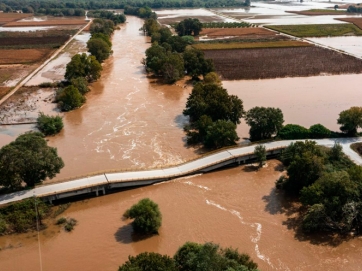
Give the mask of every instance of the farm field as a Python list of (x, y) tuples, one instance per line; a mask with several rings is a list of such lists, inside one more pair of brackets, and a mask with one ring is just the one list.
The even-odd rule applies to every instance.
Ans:
[(311, 10), (299, 11), (287, 11), (285, 12), (292, 13), (293, 13), (301, 15), (311, 16), (328, 15), (349, 15), (351, 14), (343, 10), (325, 9), (309, 9)]
[(18, 50), (10, 49), (0, 49), (0, 64), (29, 64), (37, 62), (49, 56), (54, 51), (51, 49), (47, 48), (44, 48), (40, 49), (16, 49)]
[(291, 35), (299, 37), (314, 37), (335, 36), (348, 36), (353, 35), (358, 36), (362, 35), (362, 30), (353, 24), (317, 24), (313, 25), (270, 25), (265, 27)]
[[(0, 87), (14, 87), (19, 81), (37, 67), (34, 65), (28, 65), (16, 64), (14, 65), (0, 65)], [(1, 94), (0, 97), (1, 99)]]
[(263, 48), (277, 48), (294, 47), (309, 46), (313, 46), (312, 44), (300, 41), (288, 40), (284, 41), (274, 41), (252, 42), (239, 42), (217, 43), (202, 43), (194, 44), (193, 47), (202, 50), (220, 50), (240, 49)]
[(3, 27), (20, 27), (39, 26), (50, 26), (69, 25), (83, 25), (87, 23), (88, 22), (83, 19), (60, 19), (56, 20), (36, 21), (15, 21), (4, 24)]
[(205, 57), (213, 59), (217, 71), (223, 80), (258, 79), (311, 76), (325, 74), (362, 73), (362, 60), (330, 50), (314, 46), (307, 47), (279, 48), (247, 49), (225, 50), (205, 50)]
[(352, 18), (346, 18), (338, 19), (338, 20), (347, 22), (352, 23), (358, 27), (358, 28), (362, 29), (362, 18), (360, 17), (354, 17)]
[(276, 36), (276, 33), (264, 28), (254, 27), (250, 27), (248, 28), (203, 28), (201, 32), (200, 31), (200, 36), (206, 35), (211, 37), (230, 36), (235, 36), (239, 37), (246, 36), (254, 35), (261, 36)]
[(0, 13), (0, 26), (10, 22), (15, 21), (32, 16), (32, 14), (14, 13)]

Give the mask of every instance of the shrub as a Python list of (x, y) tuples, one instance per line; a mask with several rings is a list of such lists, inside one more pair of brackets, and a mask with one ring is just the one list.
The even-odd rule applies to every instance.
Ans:
[(64, 226), (65, 231), (69, 232), (73, 230), (75, 225), (77, 224), (77, 220), (73, 219), (75, 218), (71, 218), (67, 220), (66, 219), (66, 224)]
[(291, 124), (287, 124), (279, 131), (278, 136), (279, 137), (282, 139), (304, 139), (309, 138), (309, 130), (299, 125)]
[(50, 116), (43, 114), (45, 113), (40, 112), (38, 117), (37, 120), (37, 128), (45, 135), (53, 135), (58, 133), (62, 130), (63, 126), (63, 122), (61, 117), (59, 116)]
[(74, 87), (78, 89), (79, 92), (83, 95), (89, 91), (88, 87), (88, 83), (86, 79), (83, 77), (79, 77), (71, 79), (71, 83)]
[(134, 231), (143, 234), (149, 234), (158, 233), (158, 229), (160, 228), (162, 220), (162, 216), (159, 209), (158, 205), (152, 201), (148, 198), (140, 200), (137, 204), (135, 204), (122, 215), (126, 218), (130, 218), (134, 219), (132, 226)]
[(80, 107), (85, 101), (85, 99), (76, 87), (75, 87), (71, 85), (61, 90), (57, 93), (56, 99), (58, 102), (58, 104), (62, 111), (69, 111)]
[(331, 131), (322, 125), (320, 124), (314, 124), (316, 125), (312, 125), (309, 129), (310, 133), (310, 138), (316, 139), (321, 138), (327, 138), (331, 136)]
[(67, 222), (66, 218), (62, 217), (60, 218), (56, 221), (56, 225), (60, 225), (66, 223)]

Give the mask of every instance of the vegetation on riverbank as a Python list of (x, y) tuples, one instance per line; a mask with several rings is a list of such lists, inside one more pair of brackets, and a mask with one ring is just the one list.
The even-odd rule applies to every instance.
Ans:
[(358, 36), (362, 35), (362, 30), (356, 26), (352, 24), (310, 24), (306, 25), (269, 25), (264, 27), (298, 37), (331, 37), (338, 36), (353, 35)]
[(129, 256), (128, 261), (119, 267), (118, 271), (146, 270), (181, 271), (196, 270), (221, 271), (230, 271), (234, 270), (247, 271), (258, 271), (258, 266), (246, 253), (239, 253), (237, 249), (229, 248), (221, 248), (218, 244), (210, 243), (200, 244), (191, 242), (187, 242), (182, 246), (181, 246), (172, 258), (167, 255), (162, 255), (158, 253), (150, 252), (145, 252), (135, 256)]
[(288, 148), (284, 150), (281, 159), (287, 170), (287, 177), (281, 177), (276, 183), (277, 188), (284, 190), (287, 195), (297, 195), (305, 210), (300, 210), (301, 222), (301, 227), (305, 232), (328, 231), (334, 231), (342, 233), (353, 231), (357, 233), (361, 233), (362, 219), (362, 167), (354, 164), (342, 151), (342, 146), (337, 143), (330, 149), (328, 149), (318, 146), (312, 141), (292, 143)]
[(351, 149), (353, 150), (357, 153), (362, 157), (362, 142), (357, 142), (359, 143), (354, 143), (350, 145)]
[(38, 117), (37, 120), (37, 128), (45, 135), (53, 135), (58, 133), (62, 130), (63, 126), (63, 121), (61, 117), (59, 116), (52, 116), (46, 115), (42, 112), (40, 112)]
[(28, 187), (32, 187), (37, 184), (48, 178), (52, 178), (56, 176), (64, 166), (64, 162), (57, 154), (57, 149), (52, 147), (47, 146), (47, 143), (42, 134), (37, 132), (28, 132), (17, 137), (17, 139), (9, 144), (4, 146), (0, 150), (0, 186), (10, 189), (19, 189), (24, 182)]

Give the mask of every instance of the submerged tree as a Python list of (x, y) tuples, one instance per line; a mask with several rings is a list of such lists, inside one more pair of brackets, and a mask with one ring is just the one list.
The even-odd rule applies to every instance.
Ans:
[(254, 149), (254, 155), (256, 156), (256, 160), (258, 163), (259, 168), (263, 167), (263, 166), (265, 163), (267, 157), (266, 156), (266, 149), (264, 145), (257, 145)]

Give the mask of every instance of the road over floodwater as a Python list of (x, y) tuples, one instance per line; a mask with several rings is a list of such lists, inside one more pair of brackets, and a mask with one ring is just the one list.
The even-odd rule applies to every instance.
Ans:
[[(174, 166), (165, 168), (139, 171), (127, 171), (112, 173), (107, 173), (86, 177), (65, 182), (39, 186), (33, 189), (15, 192), (8, 194), (0, 195), (0, 205), (9, 203), (32, 197), (46, 198), (51, 201), (57, 199), (74, 196), (82, 194), (94, 192), (98, 195), (99, 190), (105, 193), (105, 188), (117, 188), (146, 185), (168, 180), (197, 173), (203, 173), (234, 163), (239, 163), (252, 159), (255, 145), (245, 147), (233, 148), (210, 154), (202, 157), (198, 159)], [(359, 165), (362, 165), (362, 158), (350, 148), (351, 143), (362, 142), (362, 137), (356, 137), (354, 138), (322, 139), (316, 141), (318, 145), (332, 147), (337, 142), (342, 145), (344, 153), (354, 162)], [(291, 143), (302, 140), (286, 140), (284, 141), (276, 141), (263, 144), (266, 148), (269, 154), (274, 154), (287, 146)]]

